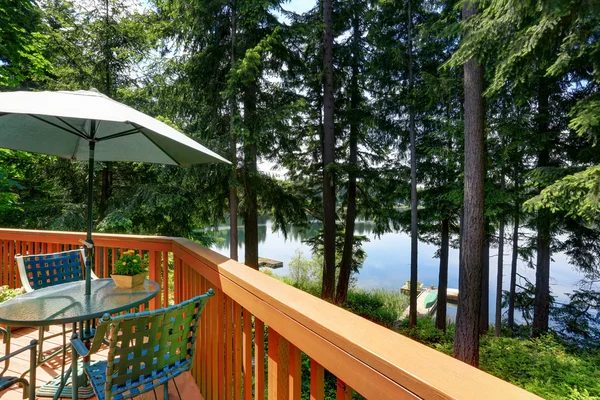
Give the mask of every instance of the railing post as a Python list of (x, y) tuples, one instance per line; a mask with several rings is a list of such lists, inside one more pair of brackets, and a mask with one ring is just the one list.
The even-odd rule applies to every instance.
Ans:
[(313, 359), (311, 359), (310, 370), (310, 400), (324, 400), (324, 368), (317, 362)]
[(269, 340), (268, 353), (268, 400), (283, 399), (289, 396), (289, 375), (290, 353), (290, 342), (281, 336), (273, 329), (269, 327), (268, 340)]
[[(149, 279), (159, 283), (160, 284), (165, 284), (160, 279), (160, 253), (157, 251), (149, 251)], [(160, 296), (158, 295), (150, 300), (150, 309), (153, 310), (160, 308)]]

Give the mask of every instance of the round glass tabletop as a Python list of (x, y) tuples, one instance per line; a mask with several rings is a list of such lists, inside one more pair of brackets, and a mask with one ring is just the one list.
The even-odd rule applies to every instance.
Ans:
[(85, 281), (67, 283), (41, 289), (21, 295), (0, 304), (0, 323), (15, 326), (41, 326), (59, 324), (65, 324), (99, 318), (106, 313), (113, 314), (130, 309), (146, 302), (156, 296), (160, 290), (160, 285), (156, 282), (146, 279), (142, 285), (132, 288), (117, 288), (111, 278), (107, 279), (96, 279), (91, 281), (91, 292), (90, 296), (85, 296)]

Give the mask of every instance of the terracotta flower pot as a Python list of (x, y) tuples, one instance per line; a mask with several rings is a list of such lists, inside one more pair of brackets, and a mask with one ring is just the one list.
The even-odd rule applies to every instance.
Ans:
[(131, 276), (127, 275), (117, 275), (113, 274), (111, 276), (116, 286), (122, 288), (132, 288), (143, 284), (146, 277), (146, 273), (142, 273), (135, 275)]

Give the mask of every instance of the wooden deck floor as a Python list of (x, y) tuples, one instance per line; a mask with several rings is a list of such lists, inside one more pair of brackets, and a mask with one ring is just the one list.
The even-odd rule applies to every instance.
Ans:
[[(169, 387), (169, 400), (182, 399), (202, 399), (200, 392), (191, 376), (188, 372), (175, 379), (175, 384)], [(36, 388), (44, 384), (61, 373), (61, 357), (59, 356), (38, 367), (36, 371), (37, 375)], [(11, 348), (12, 351), (27, 345), (33, 339), (38, 339), (38, 329), (23, 328), (12, 331)], [(29, 352), (25, 352), (11, 359), (9, 369), (4, 376), (19, 376), (29, 368)], [(19, 400), (23, 399), (23, 389), (16, 385), (11, 388), (0, 393), (1, 400)], [(62, 343), (61, 336), (51, 339), (44, 344), (44, 351), (50, 353), (54, 349), (58, 349)], [(156, 390), (156, 393), (149, 392), (138, 397), (137, 400), (163, 400), (162, 390)], [(100, 359), (106, 357), (106, 350), (101, 350), (98, 354), (94, 355), (91, 359)], [(54, 326), (50, 328), (49, 334), (56, 332), (60, 332), (60, 327)], [(68, 352), (66, 368), (69, 368), (71, 357), (70, 352)], [(4, 345), (0, 345), (0, 354), (4, 356)], [(37, 399), (52, 399), (47, 397), (37, 397)]]

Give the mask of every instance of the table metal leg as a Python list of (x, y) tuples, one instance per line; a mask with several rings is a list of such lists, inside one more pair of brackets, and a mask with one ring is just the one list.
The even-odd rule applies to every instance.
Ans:
[[(72, 348), (72, 364), (64, 372), (64, 362), (63, 365), (63, 374), (47, 384), (39, 388), (36, 393), (38, 397), (51, 397), (56, 400), (62, 397), (71, 397), (72, 399), (87, 398), (93, 397), (94, 393), (92, 387), (79, 387), (79, 385), (83, 383), (81, 378), (79, 375), (79, 365), (77, 361), (78, 357), (75, 351)], [(77, 334), (77, 323), (73, 323), (73, 332)], [(63, 353), (63, 360), (66, 359), (66, 349)], [(71, 386), (67, 386), (69, 382), (69, 377), (71, 382)]]

